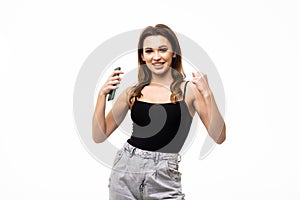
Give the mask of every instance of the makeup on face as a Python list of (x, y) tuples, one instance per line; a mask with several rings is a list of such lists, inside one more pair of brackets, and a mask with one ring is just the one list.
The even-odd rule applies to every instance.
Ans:
[(164, 37), (160, 35), (155, 35), (157, 36), (149, 36), (145, 38), (144, 43), (143, 54), (142, 56), (143, 62), (144, 60), (151, 71), (155, 70), (161, 70), (165, 71), (166, 69), (167, 68), (171, 66), (173, 54), (171, 45), (167, 38)]

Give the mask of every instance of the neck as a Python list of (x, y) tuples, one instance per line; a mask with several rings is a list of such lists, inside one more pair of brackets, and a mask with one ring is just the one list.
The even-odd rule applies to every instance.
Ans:
[(173, 82), (173, 78), (171, 74), (171, 70), (169, 70), (169, 72), (163, 75), (160, 75), (152, 74), (152, 78), (150, 84), (154, 84), (164, 86), (170, 87), (171, 83)]

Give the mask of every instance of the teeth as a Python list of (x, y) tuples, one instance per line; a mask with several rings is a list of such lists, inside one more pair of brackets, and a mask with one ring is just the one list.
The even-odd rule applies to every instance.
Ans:
[(164, 64), (162, 63), (158, 63), (156, 64), (152, 64), (155, 66), (159, 66)]

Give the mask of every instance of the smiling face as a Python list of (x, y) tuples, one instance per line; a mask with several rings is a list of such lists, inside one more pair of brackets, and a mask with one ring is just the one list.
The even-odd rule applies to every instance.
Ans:
[(143, 43), (143, 52), (141, 56), (143, 61), (144, 61), (151, 72), (158, 75), (160, 74), (164, 74), (169, 71), (170, 67), (172, 63), (172, 58), (173, 58), (177, 57), (175, 53), (173, 53), (171, 44), (168, 39), (160, 35), (152, 35), (154, 36), (150, 36), (146, 37)]

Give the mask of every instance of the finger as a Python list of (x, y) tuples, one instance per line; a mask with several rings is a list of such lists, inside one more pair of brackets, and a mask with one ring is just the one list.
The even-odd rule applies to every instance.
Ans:
[(193, 77), (203, 77), (204, 75), (202, 72), (198, 71), (197, 72), (193, 72)]
[(109, 82), (108, 80), (108, 85), (111, 85), (120, 84), (120, 81), (118, 80), (110, 80)]
[(111, 81), (115, 80), (119, 80), (120, 82), (121, 78), (122, 77), (116, 76), (112, 76), (114, 77), (110, 77), (109, 80)]
[(120, 74), (124, 74), (124, 72), (119, 70), (115, 70), (117, 71), (112, 71), (114, 72), (110, 75), (113, 76)]
[(120, 81), (122, 80), (122, 78), (118, 76), (113, 76), (115, 77), (110, 77), (107, 81), (107, 82), (112, 81), (117, 81), (115, 80)]
[(108, 93), (112, 90), (120, 88), (118, 87), (120, 86), (115, 86), (111, 85), (107, 87), (106, 88), (106, 93)]
[(120, 84), (120, 80), (113, 80), (112, 83), (115, 84)]
[(193, 80), (190, 80), (193, 84), (197, 84), (197, 81), (195, 79), (191, 79)]
[(193, 77), (193, 80), (197, 82), (200, 82), (202, 78), (198, 76), (194, 76), (196, 77)]

